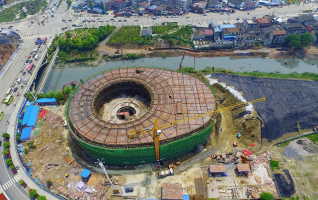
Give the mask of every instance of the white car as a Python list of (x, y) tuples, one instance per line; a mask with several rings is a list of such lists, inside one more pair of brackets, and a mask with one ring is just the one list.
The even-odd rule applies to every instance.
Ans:
[(106, 22), (109, 22), (111, 20), (106, 20)]
[(99, 22), (105, 22), (103, 20), (99, 20)]

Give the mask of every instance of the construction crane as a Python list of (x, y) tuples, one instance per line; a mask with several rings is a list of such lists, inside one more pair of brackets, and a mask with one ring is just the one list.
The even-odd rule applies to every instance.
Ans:
[(181, 60), (179, 67), (179, 71), (181, 71), (182, 67), (182, 63), (184, 59), (186, 53), (190, 54), (194, 56), (194, 70), (195, 68), (195, 60), (196, 54), (188, 51), (185, 51)]
[(155, 119), (153, 123), (153, 127), (151, 128), (149, 127), (144, 129), (140, 129), (129, 131), (128, 132), (128, 137), (129, 139), (133, 139), (139, 136), (140, 135), (147, 133), (151, 131), (152, 136), (154, 143), (155, 152), (156, 162), (160, 162), (160, 148), (159, 143), (162, 132), (161, 130), (172, 126), (176, 126), (179, 124), (181, 124), (190, 120), (199, 118), (219, 113), (224, 112), (238, 108), (240, 108), (250, 104), (252, 104), (266, 100), (266, 98), (260, 98), (255, 100), (254, 100), (235, 105), (212, 111), (207, 113), (201, 114), (194, 116), (175, 121), (161, 125), (158, 126), (159, 120), (160, 119)]

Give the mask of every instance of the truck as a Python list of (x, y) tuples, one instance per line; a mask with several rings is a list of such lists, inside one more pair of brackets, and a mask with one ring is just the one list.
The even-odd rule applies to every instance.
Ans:
[(171, 168), (167, 169), (169, 170), (163, 170), (165, 171), (158, 172), (158, 178), (162, 178), (173, 175), (174, 174), (174, 170)]

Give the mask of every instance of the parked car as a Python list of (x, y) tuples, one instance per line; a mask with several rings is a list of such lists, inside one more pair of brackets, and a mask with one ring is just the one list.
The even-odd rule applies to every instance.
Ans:
[(123, 22), (127, 22), (127, 19), (124, 19)]
[(92, 22), (97, 22), (94, 20), (92, 20)]
[(26, 62), (27, 63), (30, 61), (27, 59)]
[(138, 19), (133, 20), (136, 21), (138, 21)]
[(22, 73), (22, 76), (24, 76), (26, 72), (24, 70)]
[(207, 16), (207, 14), (203, 14), (203, 16)]
[(125, 191), (126, 193), (133, 192), (133, 188), (126, 188)]
[(12, 86), (13, 87), (17, 84), (15, 83), (13, 83)]
[(18, 89), (18, 87), (15, 87), (13, 91), (14, 92), (16, 92)]
[(122, 22), (122, 20), (118, 20), (118, 22)]
[(29, 60), (31, 57), (31, 55), (29, 55), (28, 58)]
[(72, 19), (67, 20), (70, 21), (72, 21)]

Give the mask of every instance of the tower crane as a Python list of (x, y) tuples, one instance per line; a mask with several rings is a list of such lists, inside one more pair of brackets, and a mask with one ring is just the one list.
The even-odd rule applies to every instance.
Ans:
[(152, 136), (154, 143), (155, 154), (156, 162), (160, 162), (160, 147), (159, 143), (162, 132), (161, 130), (172, 126), (176, 126), (183, 123), (188, 121), (189, 120), (195, 119), (211, 115), (216, 114), (243, 107), (247, 105), (267, 100), (264, 97), (262, 98), (256, 99), (251, 101), (242, 103), (227, 107), (217, 110), (212, 111), (207, 113), (201, 114), (194, 116), (185, 118), (161, 125), (158, 125), (159, 121), (159, 119), (155, 119), (153, 123), (153, 127), (151, 128), (140, 129), (129, 131), (128, 132), (128, 139), (133, 139), (139, 136), (140, 135), (147, 133), (151, 131)]
[(195, 68), (195, 60), (196, 54), (188, 51), (185, 51), (181, 60), (179, 67), (179, 71), (181, 71), (182, 67), (182, 63), (184, 59), (186, 53), (190, 54), (194, 56), (194, 70)]

